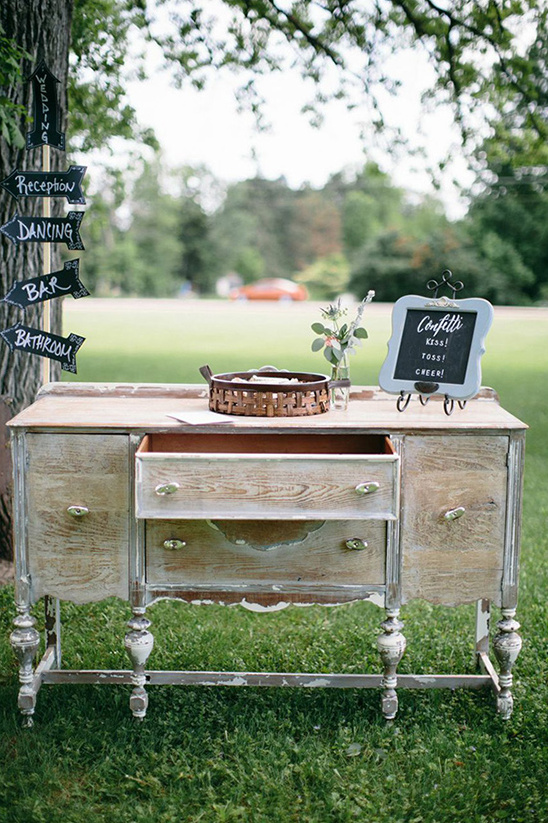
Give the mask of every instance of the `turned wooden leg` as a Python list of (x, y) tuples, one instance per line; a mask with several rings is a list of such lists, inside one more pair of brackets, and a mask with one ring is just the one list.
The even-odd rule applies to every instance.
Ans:
[(35, 620), (31, 615), (28, 606), (20, 606), (18, 610), (18, 616), (13, 620), (15, 628), (10, 636), (10, 642), (20, 665), (19, 680), (21, 684), (18, 697), (18, 706), (23, 716), (23, 725), (30, 728), (33, 724), (33, 718), (36, 702), (36, 691), (34, 687), (33, 661), (39, 649), (40, 641), (38, 631), (34, 628)]
[(511, 688), (513, 680), (512, 669), (521, 649), (522, 641), (517, 631), (521, 625), (515, 619), (516, 609), (508, 609), (504, 608), (500, 610), (503, 617), (497, 623), (498, 632), (493, 641), (494, 652), (500, 667), (499, 682), (501, 689), (497, 697), (497, 710), (504, 720), (510, 719), (513, 709), (513, 699)]
[(61, 633), (60, 600), (46, 595), (44, 599), (45, 623), (46, 647), (53, 647), (55, 651), (55, 668), (61, 668)]
[(398, 710), (398, 700), (396, 690), (397, 681), (396, 670), (406, 648), (406, 641), (401, 631), (404, 625), (399, 619), (399, 609), (386, 609), (386, 619), (380, 624), (384, 632), (377, 638), (377, 646), (383, 665), (383, 674), (382, 685), (384, 689), (382, 697), (382, 709), (385, 719), (390, 720), (394, 719)]
[(130, 708), (134, 717), (140, 720), (144, 719), (148, 705), (148, 696), (144, 687), (146, 682), (145, 667), (148, 658), (152, 650), (154, 641), (153, 635), (147, 630), (152, 623), (144, 616), (144, 610), (134, 610), (133, 616), (128, 622), (129, 631), (125, 637), (125, 647), (131, 659), (133, 670), (131, 680), (134, 687), (130, 699)]

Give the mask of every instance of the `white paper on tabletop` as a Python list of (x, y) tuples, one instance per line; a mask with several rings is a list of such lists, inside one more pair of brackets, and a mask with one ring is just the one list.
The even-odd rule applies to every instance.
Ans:
[(215, 423), (228, 423), (233, 422), (230, 416), (225, 415), (206, 410), (202, 410), (198, 411), (176, 412), (166, 414), (171, 417), (181, 422), (188, 423), (192, 425), (199, 425)]

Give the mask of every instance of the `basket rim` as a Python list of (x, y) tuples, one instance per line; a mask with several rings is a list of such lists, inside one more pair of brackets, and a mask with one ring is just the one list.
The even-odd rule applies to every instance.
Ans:
[[(234, 391), (273, 392), (295, 391), (300, 392), (311, 391), (329, 387), (329, 376), (319, 373), (276, 371), (267, 372), (258, 370), (249, 370), (251, 371), (218, 374), (212, 375), (210, 388), (222, 388)], [(268, 383), (250, 383), (249, 378), (258, 373), (263, 377), (270, 377), (297, 378), (300, 382), (288, 384), (278, 382)], [(248, 378), (247, 384), (232, 381), (236, 377)]]

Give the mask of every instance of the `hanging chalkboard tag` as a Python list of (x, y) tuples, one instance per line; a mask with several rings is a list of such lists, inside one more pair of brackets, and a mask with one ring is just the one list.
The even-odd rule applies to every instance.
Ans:
[(4, 298), (4, 302), (23, 308), (58, 297), (64, 296), (69, 294), (76, 299), (88, 296), (90, 293), (79, 279), (79, 260), (75, 259), (64, 263), (64, 269), (26, 280), (16, 282)]
[(85, 204), (85, 198), (82, 189), (82, 183), (86, 170), (86, 166), (77, 166), (71, 165), (67, 171), (51, 172), (15, 170), (6, 178), (0, 184), (3, 188), (16, 198), (23, 197), (66, 197), (69, 204)]
[(27, 133), (26, 148), (30, 149), (44, 145), (49, 145), (64, 151), (65, 147), (65, 134), (59, 131), (59, 110), (56, 84), (61, 83), (52, 73), (42, 59), (29, 79), (32, 83), (33, 93), (33, 130)]
[(470, 298), (459, 300), (408, 295), (399, 299), (394, 305), (392, 320), (392, 335), (388, 345), (388, 354), (379, 374), (379, 385), (385, 391), (399, 395), (417, 393), (422, 398), (440, 393), (449, 399), (464, 401), (476, 395), (481, 385), (480, 359), (485, 350), (484, 341), (493, 319), (493, 308), (488, 301), (478, 298)]
[(36, 242), (45, 243), (64, 242), (69, 250), (84, 250), (84, 246), (79, 233), (79, 228), (84, 216), (84, 211), (71, 211), (63, 218), (43, 217), (32, 217), (20, 216), (16, 213), (9, 222), (0, 227), (0, 231), (12, 240), (16, 245), (21, 242)]
[(85, 338), (72, 333), (66, 338), (48, 332), (18, 324), (0, 332), (0, 334), (7, 343), (12, 351), (17, 350), (32, 353), (50, 359), (60, 361), (63, 370), (76, 374), (76, 353), (84, 342)]

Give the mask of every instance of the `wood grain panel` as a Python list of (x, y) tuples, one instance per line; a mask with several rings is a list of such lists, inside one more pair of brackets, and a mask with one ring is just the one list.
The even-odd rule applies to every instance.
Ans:
[[(89, 602), (113, 596), (128, 599), (127, 570), (129, 501), (129, 441), (125, 435), (68, 435), (31, 433), (27, 436), (28, 530), (30, 565), (34, 598), (47, 594), (76, 602)], [(74, 518), (66, 512), (69, 506), (86, 506), (90, 512), (81, 518)]]
[[(274, 454), (257, 456), (246, 454), (181, 454), (145, 452), (137, 454), (137, 516), (143, 518), (180, 518), (288, 519), (339, 519), (343, 517), (350, 519), (395, 519), (397, 515), (398, 495), (398, 458), (394, 455), (284, 455)], [(355, 487), (359, 484), (373, 481), (379, 484), (379, 490), (367, 495), (356, 494)], [(180, 487), (174, 494), (159, 496), (155, 493), (156, 486), (176, 482)]]
[[(500, 604), (506, 502), (508, 438), (503, 436), (408, 436), (405, 441), (402, 469), (402, 511), (403, 601), (421, 597), (431, 602), (455, 605), (484, 597)], [(464, 506), (464, 516), (452, 521), (444, 520), (444, 513)]]
[[(259, 583), (316, 585), (357, 584), (383, 585), (385, 577), (385, 549), (386, 527), (384, 522), (372, 521), (347, 523), (339, 521), (300, 523), (301, 531), (297, 534), (293, 525), (276, 522), (259, 522), (253, 536), (249, 532), (248, 521), (213, 522), (201, 521), (170, 521), (148, 520), (146, 527), (147, 583), (152, 585), (183, 584), (188, 586), (213, 584), (217, 586)], [(347, 539), (359, 537), (368, 542), (368, 547), (362, 551), (350, 550), (344, 545)], [(176, 551), (164, 549), (164, 540), (178, 539), (187, 542), (185, 547)], [(238, 540), (253, 541), (254, 545), (270, 546), (269, 551), (252, 548), (249, 542), (238, 545)]]

